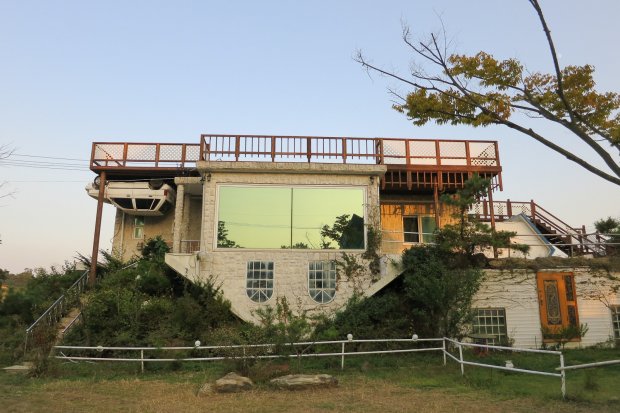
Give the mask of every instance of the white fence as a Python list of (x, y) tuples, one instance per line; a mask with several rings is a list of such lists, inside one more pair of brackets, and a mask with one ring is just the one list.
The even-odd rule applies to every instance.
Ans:
[[(448, 358), (460, 364), (461, 375), (465, 375), (465, 365), (501, 370), (510, 372), (530, 374), (560, 378), (562, 397), (566, 396), (566, 371), (615, 364), (620, 364), (620, 360), (615, 360), (571, 366), (564, 366), (564, 354), (560, 351), (542, 350), (477, 344), (446, 338), (430, 338), (420, 339), (415, 337), (404, 339), (364, 339), (358, 340), (349, 335), (347, 340), (321, 341), (272, 344), (211, 346), (202, 346), (198, 340), (194, 347), (124, 347), (102, 346), (69, 346), (61, 345), (53, 347), (60, 353), (54, 357), (65, 360), (97, 362), (101, 361), (122, 362), (139, 362), (143, 372), (145, 363), (168, 362), (192, 362), (257, 359), (328, 357), (341, 357), (341, 369), (344, 369), (346, 357), (362, 355), (408, 353), (421, 352), (442, 352), (444, 366)], [(543, 354), (558, 357), (559, 366), (552, 372), (515, 367), (509, 360), (504, 366), (464, 360), (464, 347), (477, 349), (486, 352), (492, 350), (519, 353), (528, 353)], [(149, 357), (149, 353), (160, 352), (174, 352), (177, 351), (189, 351), (206, 354), (202, 356), (175, 358)], [(360, 350), (357, 344), (380, 343), (405, 345), (405, 348), (381, 350)], [(138, 353), (134, 356), (111, 357), (112, 352)], [(324, 352), (316, 351), (318, 346), (333, 346), (336, 350)], [(290, 348), (289, 354), (276, 354), (276, 349)], [(451, 353), (450, 347), (458, 350), (458, 357)], [(425, 345), (438, 342), (437, 345), (425, 347), (419, 344)], [(72, 353), (79, 352), (78, 356), (64, 353)]]

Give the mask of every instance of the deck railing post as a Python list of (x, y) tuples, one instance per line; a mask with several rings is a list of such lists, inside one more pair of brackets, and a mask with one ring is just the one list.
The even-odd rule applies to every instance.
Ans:
[(306, 153), (307, 159), (309, 163), (311, 162), (312, 146), (311, 142), (311, 138), (307, 137), (306, 140)]
[(236, 136), (235, 139), (235, 161), (237, 161), (239, 160), (240, 152), (240, 144), (241, 140), (240, 136)]
[(507, 199), (506, 204), (507, 202), (507, 212), (508, 218), (511, 218), (512, 216), (512, 205), (510, 199)]
[(532, 220), (535, 220), (536, 218), (536, 205), (533, 199), (532, 201), (531, 199), (530, 204), (530, 211)]
[(123, 150), (123, 166), (126, 166), (128, 154), (128, 143), (124, 143)]
[(465, 141), (466, 162), (467, 167), (468, 166), (471, 166), (471, 160), (470, 147), (470, 143), (469, 141)]

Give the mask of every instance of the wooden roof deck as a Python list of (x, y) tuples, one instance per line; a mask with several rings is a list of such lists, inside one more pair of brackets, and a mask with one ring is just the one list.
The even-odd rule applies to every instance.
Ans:
[(201, 135), (200, 143), (143, 143), (121, 142), (94, 142), (92, 146), (90, 169), (97, 174), (104, 171), (110, 176), (125, 179), (132, 177), (170, 177), (196, 174), (196, 161), (234, 161), (295, 162), (359, 164), (384, 164), (388, 169), (380, 184), (383, 191), (432, 191), (436, 185), (441, 189), (457, 189), (474, 173), (492, 179), (494, 189), (502, 187), (499, 153), (496, 141), (439, 140), (421, 139), (330, 137), (245, 135)]

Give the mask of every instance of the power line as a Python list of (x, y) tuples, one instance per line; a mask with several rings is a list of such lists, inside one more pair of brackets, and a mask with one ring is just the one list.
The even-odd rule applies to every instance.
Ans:
[(9, 166), (30, 168), (41, 169), (62, 170), (81, 171), (85, 171), (83, 172), (89, 171), (89, 168), (76, 165), (74, 166), (69, 165), (39, 164), (32, 164), (13, 162), (1, 162), (0, 166)]
[(88, 162), (91, 160), (87, 159), (72, 158), (58, 157), (46, 156), (34, 155), (30, 155), (15, 153), (14, 152), (11, 156), (25, 157), (34, 158), (56, 159), (61, 160), (68, 160), (81, 161)]

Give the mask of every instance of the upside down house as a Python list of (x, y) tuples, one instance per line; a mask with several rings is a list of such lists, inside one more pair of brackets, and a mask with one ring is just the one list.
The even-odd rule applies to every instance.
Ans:
[[(533, 245), (528, 257), (600, 252), (587, 241), (585, 230), (571, 228), (534, 202), (493, 201), (493, 192), (503, 188), (497, 141), (477, 141), (330, 137), (202, 135), (198, 144), (93, 142), (90, 167), (97, 177), (86, 189), (98, 201), (93, 256), (97, 253), (102, 204), (107, 202), (116, 208), (113, 253), (126, 260), (138, 252), (145, 239), (160, 235), (172, 246), (165, 263), (193, 282), (216, 277), (237, 316), (252, 322), (255, 309), (274, 304), (278, 297), (284, 297), (300, 309), (330, 313), (343, 306), (354, 292), (373, 295), (400, 274), (398, 263), (402, 249), (433, 241), (433, 231), (451, 221), (452, 210), (440, 203), (440, 194), (456, 192), (475, 173), (492, 181), (490, 195), (471, 212), (497, 228), (518, 232), (518, 241)], [(620, 336), (618, 295), (587, 301), (580, 286), (591, 277), (586, 270), (567, 269), (563, 271), (524, 273), (514, 278), (492, 273), (479, 294), (475, 331), (492, 336), (495, 341), (513, 340), (517, 345), (538, 346), (545, 340), (541, 331), (588, 323), (590, 332), (583, 339), (586, 345)], [(343, 252), (363, 262), (356, 277), (339, 280), (336, 264)], [(511, 251), (498, 251), (499, 256), (508, 256)]]

